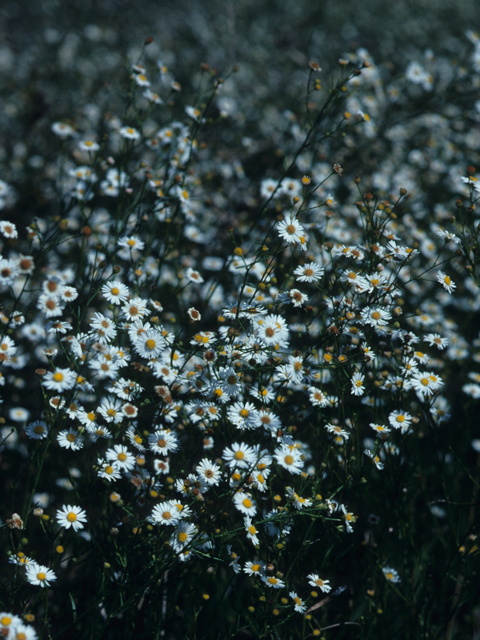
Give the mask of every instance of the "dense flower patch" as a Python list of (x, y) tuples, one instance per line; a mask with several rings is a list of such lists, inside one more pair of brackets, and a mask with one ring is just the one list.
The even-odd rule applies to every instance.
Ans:
[[(223, 77), (203, 63), (198, 93), (187, 96), (161, 59), (154, 65), (135, 59), (123, 80), (126, 96), (122, 111), (105, 110), (48, 123), (55, 156), (40, 180), (44, 213), (23, 224), (13, 215), (21, 186), (0, 180), (1, 234), (0, 284), (2, 296), (0, 357), (2, 394), (1, 461), (4, 480), (1, 632), (11, 638), (55, 637), (74, 627), (77, 637), (146, 637), (297, 638), (354, 632), (365, 638), (419, 629), (425, 637), (450, 637), (456, 615), (465, 626), (473, 603), (470, 583), (477, 567), (475, 454), (480, 448), (471, 418), (480, 393), (480, 364), (477, 182), (479, 103), (462, 104), (479, 86), (480, 38), (468, 31), (469, 55), (465, 67), (429, 51), (394, 78), (364, 48), (346, 54), (328, 72), (313, 61), (304, 68), (305, 99), (296, 112), (284, 111), (275, 123), (276, 164), (265, 168), (265, 175), (249, 175), (240, 157), (256, 152), (256, 140), (244, 138), (238, 154), (226, 154), (219, 129), (242, 129), (234, 99), (235, 75)], [(382, 622), (384, 608), (393, 618)]]

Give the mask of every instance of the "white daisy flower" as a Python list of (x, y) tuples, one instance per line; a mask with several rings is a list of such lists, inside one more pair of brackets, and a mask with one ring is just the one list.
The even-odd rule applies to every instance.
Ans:
[(257, 508), (256, 504), (251, 495), (244, 492), (237, 492), (234, 496), (233, 501), (235, 506), (240, 512), (250, 516), (254, 516), (257, 512)]
[[(56, 580), (56, 575), (52, 570), (45, 566), (36, 564), (37, 563), (30, 563), (26, 568), (26, 577), (29, 583), (35, 586), (47, 587), (50, 586), (50, 583)], [(18, 632), (11, 637), (19, 638), (20, 636)]]
[(128, 451), (127, 447), (118, 444), (111, 448), (106, 451), (106, 456), (107, 460), (116, 462), (121, 470), (130, 471), (135, 465), (135, 457), (132, 453)]
[(64, 505), (61, 510), (57, 510), (57, 522), (63, 527), (67, 529), (71, 527), (76, 531), (83, 528), (87, 520), (86, 514), (84, 510), (77, 506), (68, 505)]

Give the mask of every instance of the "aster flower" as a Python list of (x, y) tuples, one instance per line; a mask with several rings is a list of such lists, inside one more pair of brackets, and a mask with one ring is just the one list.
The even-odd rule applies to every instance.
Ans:
[(149, 309), (147, 309), (147, 303), (148, 301), (138, 297), (135, 297), (126, 302), (122, 308), (122, 315), (124, 315), (129, 322), (141, 319), (151, 313)]
[(317, 587), (321, 589), (325, 593), (327, 593), (332, 589), (328, 580), (322, 580), (318, 574), (314, 574), (312, 573), (307, 576), (309, 583), (312, 587)]
[(60, 122), (56, 122), (52, 124), (51, 129), (53, 132), (61, 138), (66, 138), (73, 135), (75, 132), (73, 128), (66, 123)]
[(38, 420), (25, 427), (26, 434), (29, 438), (36, 439), (45, 439), (48, 435), (48, 428), (45, 422)]
[(111, 304), (119, 305), (125, 302), (128, 298), (130, 294), (128, 287), (124, 284), (118, 281), (113, 281), (107, 283), (103, 285), (101, 291), (106, 300)]
[(255, 404), (248, 402), (244, 403), (236, 402), (228, 409), (227, 414), (228, 419), (240, 430), (253, 428), (256, 414)]
[(353, 532), (353, 528), (350, 523), (356, 523), (356, 517), (353, 513), (349, 512), (348, 511), (344, 504), (340, 505), (340, 509), (343, 513), (344, 515), (344, 519), (346, 530), (349, 534)]
[(180, 519), (180, 513), (174, 500), (163, 502), (155, 506), (149, 519), (154, 524), (163, 524), (169, 526), (176, 526)]
[(437, 276), (437, 280), (447, 291), (447, 292), (451, 294), (455, 290), (456, 286), (456, 285), (451, 279), (451, 278), (442, 271), (438, 271)]
[(424, 398), (434, 394), (443, 384), (443, 382), (439, 376), (431, 372), (416, 372), (407, 382), (406, 388), (413, 388), (418, 394)]
[(97, 472), (99, 477), (106, 479), (109, 481), (117, 480), (121, 478), (121, 473), (117, 462), (113, 461), (105, 461), (102, 459), (98, 459), (97, 462), (98, 467), (99, 467)]
[(115, 324), (113, 320), (98, 312), (95, 312), (91, 321), (90, 322), (90, 326), (94, 332), (95, 339), (102, 344), (106, 344), (115, 338), (117, 331)]
[(2, 336), (0, 339), (0, 362), (5, 363), (9, 361), (10, 357), (14, 355), (17, 350), (14, 341), (10, 337), (6, 336)]
[(365, 308), (361, 315), (363, 323), (370, 325), (374, 327), (382, 327), (387, 325), (392, 316), (388, 311), (379, 307), (374, 308)]
[(112, 447), (114, 448), (107, 449), (106, 454), (107, 460), (116, 462), (120, 470), (127, 471), (132, 470), (135, 465), (135, 456), (127, 450), (129, 449), (123, 445), (117, 444)]
[(221, 474), (220, 467), (206, 458), (203, 458), (197, 466), (195, 470), (198, 476), (208, 485), (214, 486), (219, 484), (221, 478)]
[(373, 430), (377, 432), (378, 435), (382, 440), (386, 438), (391, 431), (391, 430), (388, 426), (372, 423), (368, 424)]
[(277, 223), (277, 229), (279, 236), (285, 240), (289, 244), (296, 244), (301, 242), (301, 238), (304, 234), (304, 229), (298, 221), (294, 215), (289, 215), (284, 221)]
[(244, 516), (244, 525), (247, 537), (254, 546), (258, 546), (260, 543), (259, 539), (257, 535), (259, 533), (257, 529), (253, 523), (250, 516)]
[(265, 575), (265, 571), (266, 567), (265, 563), (260, 561), (247, 561), (244, 566), (243, 570), (247, 575), (252, 576), (261, 576)]
[[(120, 128), (119, 132), (122, 137), (128, 139), (133, 140), (135, 141), (140, 139), (141, 135), (139, 131), (138, 131), (134, 128), (126, 126), (124, 126)], [(149, 86), (147, 85), (142, 85), (145, 86)]]
[(164, 430), (157, 430), (155, 433), (150, 435), (148, 440), (149, 442), (149, 448), (156, 454), (166, 456), (170, 452), (176, 452), (179, 448), (178, 436), (170, 431)]
[(429, 344), (431, 346), (436, 346), (439, 350), (443, 350), (448, 346), (449, 342), (447, 338), (443, 338), (438, 334), (429, 333), (431, 334), (425, 334), (424, 338)]
[(72, 429), (60, 431), (57, 436), (57, 440), (60, 446), (64, 448), (70, 449), (73, 451), (80, 450), (83, 446), (83, 442), (79, 436), (78, 431), (71, 428)]
[(326, 424), (325, 427), (329, 433), (333, 433), (336, 437), (340, 437), (345, 439), (346, 440), (348, 439), (350, 434), (341, 427), (341, 426), (333, 424)]
[(133, 343), (134, 348), (140, 356), (149, 359), (153, 359), (157, 358), (166, 346), (165, 340), (159, 331), (155, 329), (148, 329), (141, 334)]
[(138, 236), (126, 236), (119, 239), (117, 243), (119, 247), (131, 250), (131, 251), (135, 250), (140, 251), (144, 248), (145, 244)]
[(57, 317), (62, 315), (64, 306), (61, 301), (59, 295), (43, 293), (39, 297), (37, 303), (37, 308), (44, 313), (46, 318)]
[(373, 461), (375, 465), (378, 470), (383, 470), (384, 466), (384, 465), (381, 461), (379, 456), (373, 452), (365, 448), (364, 453), (364, 454), (368, 456)]
[(407, 412), (395, 410), (396, 411), (391, 412), (388, 418), (388, 420), (391, 426), (396, 429), (402, 429), (403, 432), (407, 430), (411, 424), (412, 420), (412, 416)]
[(203, 278), (199, 272), (190, 267), (186, 270), (185, 274), (185, 278), (187, 281), (199, 284), (204, 282)]
[(304, 466), (301, 453), (298, 449), (289, 445), (283, 445), (275, 450), (274, 457), (279, 465), (294, 475), (300, 474)]
[(313, 261), (302, 266), (298, 266), (293, 273), (297, 276), (296, 279), (297, 281), (306, 282), (315, 282), (321, 279), (324, 273), (323, 267)]
[(94, 141), (90, 140), (84, 140), (79, 143), (79, 148), (84, 151), (94, 152), (99, 150), (100, 149), (100, 145)]
[(364, 394), (365, 390), (364, 382), (365, 376), (358, 371), (353, 374), (351, 381), (351, 393), (356, 396), (360, 396)]
[(178, 553), (183, 551), (190, 543), (197, 534), (199, 529), (193, 524), (183, 520), (178, 523), (175, 531), (172, 535), (169, 542), (173, 549)]
[(3, 237), (10, 238), (17, 238), (18, 234), (17, 229), (15, 224), (8, 221), (0, 221), (0, 233), (5, 236)]
[(77, 506), (68, 505), (64, 505), (61, 510), (57, 510), (57, 522), (63, 527), (67, 529), (71, 527), (76, 531), (83, 528), (87, 520), (86, 514), (84, 510)]
[(291, 591), (290, 593), (289, 591), (289, 596), (293, 599), (294, 603), (294, 610), (300, 613), (304, 613), (305, 612), (307, 608), (304, 601), (293, 591)]
[(282, 580), (272, 576), (270, 577), (264, 575), (260, 577), (266, 586), (276, 589), (284, 588), (285, 584)]
[(393, 583), (397, 583), (401, 582), (401, 580), (398, 573), (395, 569), (392, 568), (387, 566), (382, 568), (382, 571), (385, 577), (388, 581)]
[(329, 406), (329, 401), (327, 396), (321, 390), (314, 387), (309, 387), (308, 391), (309, 393), (309, 399), (313, 406), (318, 406), (322, 408)]
[[(56, 575), (52, 570), (45, 566), (36, 564), (37, 563), (32, 563), (27, 566), (26, 571), (26, 577), (29, 583), (35, 586), (47, 587), (50, 586), (50, 583), (56, 580)], [(19, 636), (17, 631), (16, 637), (18, 638)]]
[(294, 307), (300, 307), (308, 301), (308, 295), (303, 293), (297, 289), (292, 289), (287, 293), (290, 300)]
[(233, 501), (236, 508), (242, 513), (249, 516), (253, 516), (256, 514), (257, 510), (256, 504), (251, 495), (244, 492), (237, 492), (234, 496)]

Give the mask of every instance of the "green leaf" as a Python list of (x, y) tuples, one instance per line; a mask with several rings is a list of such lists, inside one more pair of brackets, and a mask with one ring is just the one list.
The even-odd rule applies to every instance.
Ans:
[(75, 624), (77, 615), (76, 610), (76, 605), (73, 597), (71, 593), (69, 593), (70, 600), (71, 600), (73, 616), (73, 621)]

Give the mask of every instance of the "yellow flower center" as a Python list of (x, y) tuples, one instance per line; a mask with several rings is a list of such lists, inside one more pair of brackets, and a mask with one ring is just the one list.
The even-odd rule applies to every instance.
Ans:
[(123, 462), (127, 459), (127, 455), (123, 452), (122, 452), (118, 454), (118, 461), (119, 459), (122, 463)]
[(55, 374), (54, 372), (53, 378), (55, 382), (61, 382), (64, 380), (64, 376), (62, 373), (58, 372), (56, 372)]
[(46, 578), (46, 574), (43, 572), (39, 572), (37, 575), (37, 579), (41, 581), (44, 581)]
[(182, 541), (182, 543), (187, 541), (188, 537), (187, 533), (183, 532), (181, 532), (178, 534), (178, 538), (181, 543)]
[(246, 498), (245, 498), (242, 503), (246, 508), (251, 508), (252, 506), (252, 501), (250, 499)]
[(71, 512), (69, 512), (67, 516), (67, 520), (72, 523), (76, 521), (77, 520), (77, 516), (75, 513)]
[(294, 461), (294, 460), (293, 456), (289, 455), (286, 455), (284, 458), (284, 462), (288, 465), (292, 465)]

